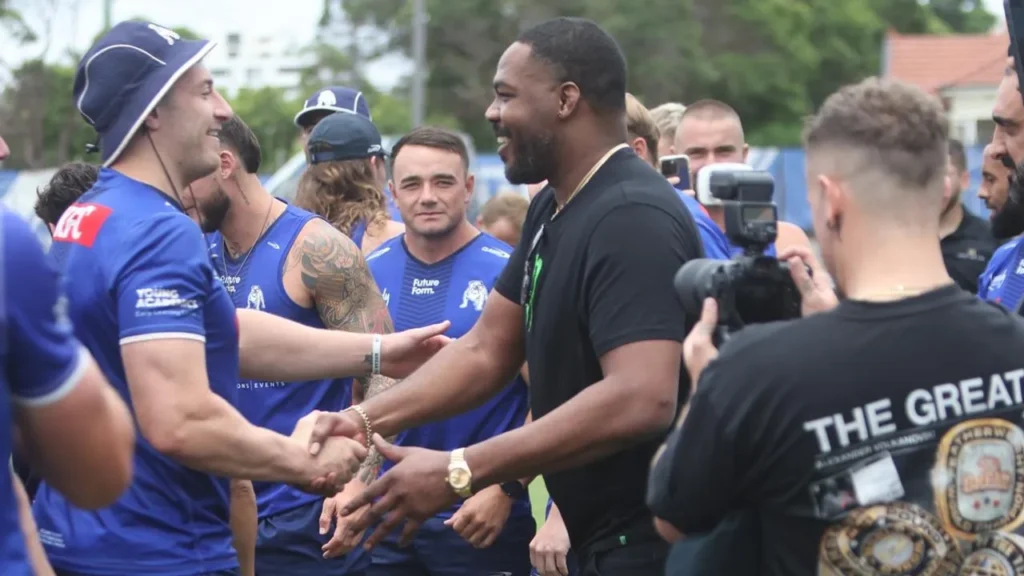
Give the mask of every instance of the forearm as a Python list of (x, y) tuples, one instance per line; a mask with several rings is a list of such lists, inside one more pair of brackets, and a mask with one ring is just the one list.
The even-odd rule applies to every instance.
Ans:
[(465, 457), (473, 473), (473, 490), (497, 483), (577, 467), (601, 458), (649, 438), (662, 434), (669, 428), (674, 412), (674, 403), (637, 393), (642, 386), (633, 386), (627, 381), (606, 379), (588, 387), (552, 412), (526, 425), (467, 448)]
[[(530, 484), (536, 479), (537, 475), (535, 474), (533, 475), (528, 475), (521, 478), (519, 480), (525, 487), (529, 487)], [(532, 409), (527, 413), (523, 426), (529, 425), (533, 420), (532, 413)], [(552, 510), (556, 509), (552, 505)], [(525, 371), (525, 364), (524, 369)]]
[(374, 432), (386, 437), (415, 426), (460, 414), (480, 405), (496, 394), (511, 380), (522, 363), (521, 350), (495, 353), (478, 344), (477, 340), (468, 335), (447, 345), (419, 369), (387, 393), (368, 398), (361, 406), (369, 418)]
[(251, 481), (234, 479), (231, 482), (230, 525), (233, 537), (233, 544), (238, 557), (241, 576), (252, 576), (255, 572), (255, 548), (257, 537), (258, 514), (255, 494)]
[(161, 443), (151, 440), (157, 449), (193, 468), (221, 476), (294, 484), (305, 484), (316, 475), (314, 459), (303, 444), (267, 429), (254, 426), (222, 398), (209, 392), (208, 398), (178, 422), (170, 438)]
[(238, 316), (240, 331), (240, 370), (242, 378), (290, 382), (365, 375), (370, 372), (373, 335), (312, 328), (283, 318), (255, 310), (238, 309)]

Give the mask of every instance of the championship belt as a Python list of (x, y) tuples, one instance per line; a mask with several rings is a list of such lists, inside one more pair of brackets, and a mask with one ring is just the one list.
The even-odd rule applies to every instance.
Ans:
[(997, 531), (1012, 532), (1024, 522), (1024, 431), (1009, 421), (991, 418), (966, 421), (951, 428), (943, 437), (938, 447), (932, 480), (936, 511), (943, 525), (952, 534), (961, 540), (972, 541), (980, 535)]
[(818, 576), (958, 576), (958, 570), (963, 558), (957, 541), (945, 531), (937, 518), (921, 507), (905, 502), (893, 502), (854, 510), (841, 522), (831, 525), (823, 534), (819, 551)]
[(980, 536), (976, 539), (969, 553), (964, 561), (958, 576), (1011, 576), (1024, 574), (1024, 537), (1015, 534), (999, 533), (991, 533)]

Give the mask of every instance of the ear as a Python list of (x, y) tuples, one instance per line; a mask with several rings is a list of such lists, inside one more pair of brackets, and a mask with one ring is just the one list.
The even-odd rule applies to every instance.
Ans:
[(558, 89), (559, 97), (559, 101), (558, 118), (564, 120), (568, 118), (577, 110), (580, 103), (580, 89), (574, 82), (567, 82), (560, 85)]
[(630, 145), (633, 149), (637, 156), (644, 160), (648, 160), (648, 148), (646, 142), (643, 138), (637, 137), (630, 141)]
[(465, 203), (468, 206), (472, 198), (475, 191), (475, 176), (471, 173), (466, 176), (466, 189), (467, 191)]
[(221, 179), (229, 179), (233, 171), (238, 165), (233, 155), (229, 152), (225, 150), (222, 150), (219, 155), (220, 161), (219, 175)]
[(154, 108), (146, 118), (144, 124), (148, 131), (153, 131), (158, 130), (160, 126), (159, 110), (160, 106)]
[(965, 170), (960, 174), (960, 190), (965, 191), (970, 187), (970, 176), (969, 171)]
[(833, 225), (840, 220), (848, 202), (848, 197), (842, 185), (837, 181), (828, 176), (822, 175), (818, 177), (821, 197), (819, 202), (825, 221)]
[(484, 226), (484, 222), (481, 216), (477, 216), (475, 223), (475, 227), (479, 229), (483, 230)]
[(742, 158), (742, 162), (746, 163), (748, 157), (749, 151), (749, 146), (746, 142), (743, 145)]

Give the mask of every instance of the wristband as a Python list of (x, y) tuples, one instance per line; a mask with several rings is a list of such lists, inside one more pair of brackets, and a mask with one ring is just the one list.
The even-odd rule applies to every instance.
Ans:
[(356, 412), (360, 416), (363, 421), (366, 440), (366, 445), (368, 450), (372, 448), (372, 439), (373, 433), (370, 420), (364, 409), (358, 405), (353, 405), (344, 410), (345, 412), (352, 411)]
[(374, 334), (372, 343), (371, 358), (371, 375), (379, 375), (381, 372), (381, 359), (382, 337), (380, 334)]

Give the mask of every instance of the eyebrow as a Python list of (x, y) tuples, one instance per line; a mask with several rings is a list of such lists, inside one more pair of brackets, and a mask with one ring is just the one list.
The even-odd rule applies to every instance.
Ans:
[(493, 82), (493, 87), (495, 91), (502, 89), (513, 90), (512, 86), (506, 82), (502, 80), (497, 80)]
[[(454, 180), (457, 178), (454, 174), (446, 172), (437, 172), (429, 174), (428, 179), (443, 179)], [(407, 183), (421, 181), (425, 179), (422, 175), (410, 175), (401, 179), (400, 183), (404, 184)]]
[(994, 123), (1003, 127), (1015, 127), (1020, 125), (1020, 121), (1011, 119), (1000, 115), (993, 114), (992, 119)]

